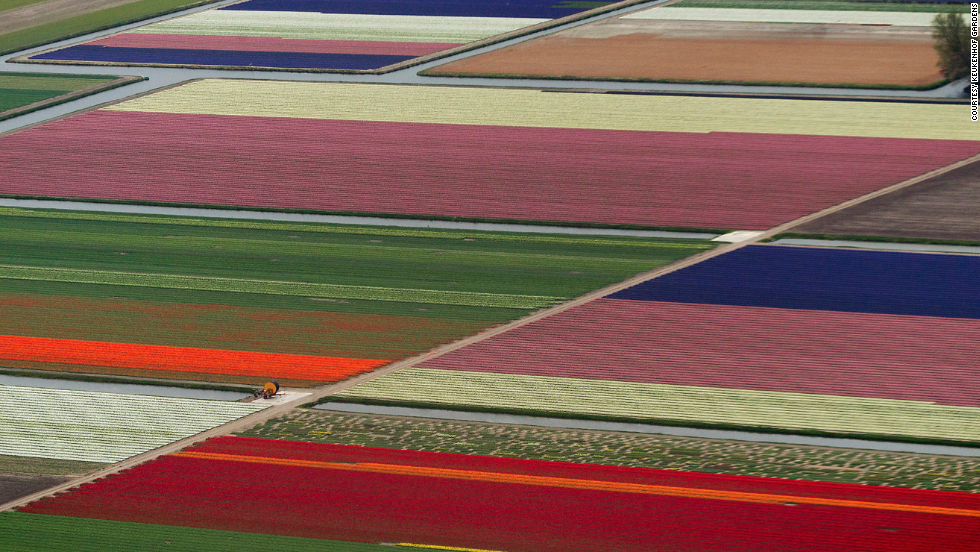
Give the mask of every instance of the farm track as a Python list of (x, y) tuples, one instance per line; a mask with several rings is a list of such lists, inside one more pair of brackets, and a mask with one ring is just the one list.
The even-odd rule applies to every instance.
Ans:
[(470, 337), (438, 347), (426, 353), (392, 363), (373, 372), (359, 375), (343, 381), (313, 389), (311, 394), (268, 408), (198, 434), (133, 457), (62, 484), (0, 505), (0, 512), (8, 511), (41, 499), (131, 468), (164, 455), (175, 453), (191, 445), (213, 437), (228, 435), (254, 427), (258, 424), (287, 413), (301, 404), (310, 403), (371, 380), (446, 354), (464, 347), (557, 314), (643, 282), (676, 271), (789, 231), (798, 226), (946, 173), (980, 160), (980, 154), (970, 158), (871, 193), (775, 227), (745, 241), (722, 245), (709, 251), (703, 252), (612, 285), (594, 291), (570, 301), (535, 312), (528, 316), (490, 329)]

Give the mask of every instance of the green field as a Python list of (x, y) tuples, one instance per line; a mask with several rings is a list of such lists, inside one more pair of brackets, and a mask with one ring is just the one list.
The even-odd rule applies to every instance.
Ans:
[[(188, 8), (213, 2), (215, 0), (140, 0), (129, 4), (81, 15), (58, 21), (42, 24), (34, 27), (0, 35), (0, 54), (6, 54), (93, 32), (143, 20)], [(14, 0), (9, 7), (16, 7), (25, 3), (20, 0)]]
[(942, 12), (969, 13), (969, 4), (941, 4), (925, 2), (914, 3), (858, 0), (706, 0), (684, 0), (666, 7), (694, 7), (717, 8), (762, 9), (828, 10), (833, 11), (894, 11), (917, 12)]
[(3, 551), (8, 552), (201, 552), (240, 552), (244, 550), (259, 550), (301, 552), (394, 552), (420, 549), (399, 546), (346, 542), (319, 539), (159, 525), (13, 512), (0, 513), (0, 532), (3, 536)]
[(95, 87), (106, 86), (120, 79), (114, 76), (60, 75), (17, 73), (5, 73), (0, 75), (0, 118), (4, 118), (4, 112), (67, 94)]
[[(268, 222), (0, 209), (0, 312), (0, 335), (393, 361), (423, 351), (714, 247), (711, 241), (505, 233)], [(121, 367), (75, 366), (41, 357), (0, 357), (1, 368), (256, 384), (252, 379)], [(288, 384), (309, 385), (316, 382), (295, 379)]]
[(530, 426), (309, 410), (296, 410), (243, 432), (240, 436), (397, 449), (663, 469), (771, 477), (804, 480), (971, 492), (980, 492), (980, 458), (945, 456), (682, 437), (648, 434)]

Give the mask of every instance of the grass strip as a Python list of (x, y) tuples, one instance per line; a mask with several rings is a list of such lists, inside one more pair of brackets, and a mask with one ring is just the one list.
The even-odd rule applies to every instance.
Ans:
[(557, 428), (312, 410), (296, 410), (239, 433), (249, 437), (422, 451), (688, 471), (783, 478), (790, 479), (980, 493), (980, 458), (946, 456), (697, 438), (578, 429)]
[[(680, 247), (696, 243), (711, 247), (705, 240), (672, 238), (664, 239), (623, 236), (597, 236), (566, 234), (506, 232), (483, 230), (462, 230), (320, 223), (285, 222), (159, 215), (138, 215), (76, 211), (32, 209), (9, 207), (0, 207), (0, 217), (15, 217), (35, 219), (112, 222), (210, 228), (251, 229), (270, 231), (290, 231), (334, 234), (453, 239), (475, 238), (503, 242), (517, 242), (523, 244), (562, 244), (639, 247)], [(703, 229), (646, 227), (627, 225), (597, 225), (596, 228), (715, 233), (728, 233), (723, 229)], [(552, 223), (537, 221), (501, 220), (501, 225), (510, 223), (538, 226)], [(387, 218), (418, 218), (413, 215), (401, 217), (392, 216)], [(226, 209), (242, 210), (247, 208), (234, 207)], [(466, 222), (478, 222), (475, 218)], [(572, 223), (560, 223), (567, 227)], [(485, 222), (492, 219), (478, 219)]]
[(0, 35), (0, 54), (6, 54), (135, 22), (214, 2), (216, 0), (141, 0), (132, 3), (44, 24), (30, 28)]
[(4, 550), (8, 552), (103, 552), (109, 550), (120, 552), (136, 551), (143, 552), (239, 552), (243, 550), (287, 550), (291, 552), (394, 552), (411, 549), (400, 546), (336, 541), (332, 540), (195, 528), (14, 512), (0, 513), (0, 534), (4, 535)]
[(541, 308), (553, 304), (563, 298), (556, 297), (410, 289), (262, 280), (108, 271), (59, 268), (0, 265), (0, 278), (13, 279), (164, 288), (230, 292), (237, 292), (329, 298), (372, 300), (509, 308)]

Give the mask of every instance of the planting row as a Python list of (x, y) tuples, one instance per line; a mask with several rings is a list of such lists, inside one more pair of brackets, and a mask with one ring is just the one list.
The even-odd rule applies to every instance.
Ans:
[(754, 430), (938, 441), (980, 442), (980, 408), (938, 405), (931, 402), (785, 392), (761, 391), (739, 388), (677, 385), (421, 368), (408, 368), (370, 381), (335, 395), (330, 399), (375, 404), (412, 406), (624, 421), (671, 425), (725, 427)]
[(34, 457), (104, 463), (113, 463), (218, 426), (263, 409), (264, 405), (242, 403), (95, 392), (81, 393), (67, 390), (6, 386), (0, 386), (5, 399), (0, 428), (0, 454), (13, 456)]
[[(217, 439), (24, 508), (23, 512), (226, 530), (260, 531), (282, 535), (366, 542), (415, 543), (428, 546), (528, 551), (647, 550), (654, 546), (703, 551), (744, 549), (797, 550), (919, 550), (942, 544), (966, 550), (973, 545), (970, 536), (980, 511), (980, 502), (970, 494), (876, 488), (855, 485), (796, 482), (771, 479), (416, 452), (228, 437)], [(324, 515), (324, 504), (330, 504), (330, 515)], [(882, 525), (898, 531), (881, 532)]]
[[(779, 100), (760, 100), (551, 93), (524, 91), (293, 83), (254, 83), (247, 88), (209, 80), (0, 138), (0, 157), (8, 176), (0, 185), (1, 195), (85, 198), (160, 203), (227, 205), (324, 211), (699, 228), (765, 229), (980, 153), (980, 141), (893, 138), (887, 136), (929, 136), (926, 131), (892, 128), (894, 121), (855, 128), (852, 121), (810, 126), (810, 132), (841, 132), (852, 136), (767, 134), (747, 123), (754, 110), (783, 107)], [(808, 122), (788, 113), (765, 114), (766, 132), (804, 132)], [(893, 104), (822, 102), (820, 106), (843, 117), (856, 106), (893, 109)], [(697, 107), (708, 106), (729, 123), (705, 121)], [(301, 90), (308, 107), (292, 103)], [(949, 106), (924, 105), (922, 114)], [(624, 120), (635, 112), (657, 115)], [(685, 120), (693, 123), (691, 131), (679, 132)], [(607, 121), (593, 116), (620, 113)], [(77, 157), (94, 161), (80, 166)]]
[(372, 70), (537, 24), (604, 5), (609, 2), (567, 3), (555, 5), (550, 1), (512, 3), (501, 0), (486, 2), (430, 2), (424, 1), (393, 2), (383, 1), (363, 2), (337, 1), (329, 2), (253, 0), (218, 9), (209, 10), (153, 24), (125, 33), (79, 45), (34, 55), (30, 59), (98, 63), (227, 66), (339, 70)]
[(325, 405), (312, 409), (297, 409), (242, 432), (241, 436), (397, 449), (649, 468), (773, 477), (789, 479), (970, 492), (980, 492), (980, 457), (948, 456), (820, 447), (801, 445), (746, 442), (626, 432), (620, 432), (369, 414), (322, 410)]
[(744, 306), (975, 319), (980, 318), (980, 257), (975, 256), (772, 246), (749, 246), (613, 294), (610, 298), (619, 299)]
[[(739, 133), (881, 138), (905, 138), (968, 141), (980, 140), (980, 129), (961, 120), (961, 106), (935, 103), (865, 102), (818, 100), (734, 98), (632, 94), (554, 93), (540, 90), (299, 82), (220, 80), (212, 79), (193, 82), (108, 107), (104, 111), (210, 115), (234, 115), (263, 117), (518, 127), (698, 133)], [(907, 152), (916, 156), (920, 145), (906, 147)]]
[(713, 247), (706, 241), (506, 234), (426, 230), (8, 210), (0, 213), (6, 231), (0, 239), (0, 255), (9, 263), (0, 267), (0, 307), (8, 316), (0, 317), (0, 366), (8, 367), (213, 381), (263, 382), (271, 378), (288, 385), (306, 385), (342, 379), (474, 333), (487, 327)]

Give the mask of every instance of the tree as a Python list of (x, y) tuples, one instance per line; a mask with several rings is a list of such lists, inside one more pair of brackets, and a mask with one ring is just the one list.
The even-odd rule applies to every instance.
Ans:
[(945, 78), (953, 80), (969, 75), (970, 71), (970, 52), (971, 48), (970, 31), (965, 21), (961, 15), (956, 13), (937, 14), (933, 22), (933, 37), (936, 41), (935, 46), (940, 58), (938, 64), (940, 71)]

